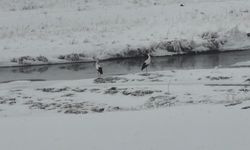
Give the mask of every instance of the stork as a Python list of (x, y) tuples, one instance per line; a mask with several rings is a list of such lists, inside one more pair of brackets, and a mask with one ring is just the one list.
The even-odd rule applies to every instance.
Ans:
[(142, 71), (146, 68), (146, 75), (147, 73), (147, 67), (150, 65), (151, 61), (151, 57), (149, 53), (147, 55), (148, 57), (144, 62), (141, 68), (141, 72)]
[(96, 60), (96, 64), (95, 64), (98, 75), (98, 78), (101, 78), (101, 76), (103, 73), (103, 71), (101, 65), (99, 63), (99, 59), (94, 59)]

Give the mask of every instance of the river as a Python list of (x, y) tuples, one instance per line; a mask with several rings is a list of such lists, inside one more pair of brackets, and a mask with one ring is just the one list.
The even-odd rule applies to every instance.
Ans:
[[(16, 67), (0, 68), (0, 82), (10, 81), (15, 80), (37, 80), (35, 79), (44, 80), (66, 80), (83, 79), (95, 77), (97, 76), (94, 62), (88, 63), (80, 63), (70, 64), (50, 65), (36, 66), (20, 67)], [(149, 71), (174, 70), (179, 69), (204, 69), (218, 67), (229, 67), (233, 64), (244, 61), (250, 61), (250, 50), (246, 51), (237, 51), (218, 53), (191, 55), (165, 56), (167, 57), (152, 57), (152, 63), (149, 68)], [(131, 58), (127, 59), (113, 60), (102, 61), (100, 62), (103, 67), (104, 72), (105, 76), (119, 75), (131, 73), (135, 73), (139, 72), (142, 64), (144, 60), (143, 58)]]

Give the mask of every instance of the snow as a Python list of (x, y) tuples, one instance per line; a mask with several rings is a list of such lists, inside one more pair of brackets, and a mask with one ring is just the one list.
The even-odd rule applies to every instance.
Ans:
[(59, 149), (63, 150), (72, 149), (86, 149), (105, 150), (116, 149), (125, 150), (129, 149), (131, 150), (170, 149), (174, 150), (185, 149), (221, 150), (222, 149), (233, 150), (237, 149), (246, 150), (249, 148), (249, 126), (250, 124), (249, 111), (243, 111), (239, 109), (228, 109), (222, 106), (201, 106), (188, 106), (157, 110), (132, 112), (125, 112), (109, 113), (80, 116), (60, 116), (56, 115), (52, 116), (21, 117), (15, 118), (16, 117), (1, 118), (0, 122), (1, 126), (0, 130), (1, 132), (0, 141), (2, 149), (14, 150), (18, 149), (27, 150), (35, 149), (39, 150), (46, 149), (50, 150)]
[(226, 68), (218, 69), (179, 70), (152, 72), (148, 74), (139, 73), (120, 76), (106, 77), (102, 79), (67, 80), (55, 81), (39, 81), (35, 82), (27, 81), (18, 81), (0, 84), (0, 143), (2, 148), (10, 150), (21, 149), (29, 150), (36, 149), (77, 149), (81, 148), (88, 149), (135, 149), (152, 150), (161, 149), (192, 149), (196, 150), (200, 149), (207, 150), (212, 149), (217, 150), (226, 149), (230, 150), (239, 149), (248, 149), (250, 136), (248, 128), (250, 124), (249, 110), (250, 106), (249, 72), (249, 68)]
[(73, 61), (91, 61), (93, 56), (97, 56), (100, 59), (141, 56), (147, 50), (153, 50), (151, 55), (156, 56), (189, 53), (187, 52), (200, 51), (219, 50), (221, 51), (230, 50), (249, 49), (250, 45), (249, 39), (246, 34), (249, 32), (249, 19), (250, 15), (249, 10), (250, 2), (247, 0), (212, 0), (208, 1), (204, 0), (185, 0), (185, 7), (180, 7), (181, 1), (173, 0), (149, 0), (145, 1), (137, 0), (127, 0), (123, 1), (111, 0), (96, 0), (92, 1), (70, 0), (46, 0), (42, 1), (34, 0), (22, 0), (18, 1), (2, 0), (0, 10), (0, 51), (3, 55), (0, 56), (0, 66), (27, 65), (26, 63), (10, 62), (14, 58), (18, 59), (23, 56), (29, 56), (33, 58), (44, 56), (49, 60), (48, 62), (36, 61), (27, 63), (30, 64), (59, 63), (72, 61), (71, 59), (57, 59), (61, 56), (75, 54), (83, 56), (78, 59)]
[(250, 65), (250, 61), (245, 61), (243, 62), (239, 62), (232, 65), (232, 67), (249, 67)]
[(209, 69), (187, 70), (164, 71), (158, 72), (152, 72), (148, 75), (139, 73), (113, 77), (106, 77), (102, 79), (66, 80), (48, 81), (39, 81), (35, 82), (27, 81), (18, 81), (0, 84), (1, 103), (7, 106), (11, 105), (10, 109), (3, 109), (1, 116), (15, 113), (16, 106), (17, 106), (20, 114), (23, 110), (25, 114), (27, 109), (37, 111), (45, 110), (49, 112), (58, 113), (78, 113), (82, 114), (95, 112), (99, 110), (106, 111), (118, 111), (141, 110), (156, 108), (196, 104), (219, 104), (228, 105), (234, 103), (238, 103), (240, 104), (248, 100), (250, 96), (248, 92), (249, 81), (248, 68), (242, 68), (236, 69), (232, 69)]

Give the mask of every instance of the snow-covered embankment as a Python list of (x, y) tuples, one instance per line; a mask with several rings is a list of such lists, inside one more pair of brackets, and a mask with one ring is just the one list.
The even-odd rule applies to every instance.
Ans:
[(250, 2), (247, 0), (237, 0), (233, 1), (225, 0), (212, 0), (208, 1), (202, 0), (186, 0), (183, 7), (176, 0), (152, 0), (146, 1), (136, 0), (132, 1), (128, 0), (124, 1), (108, 0), (80, 1), (82, 0), (70, 1), (65, 0), (55, 1), (32, 1), (22, 0), (18, 2), (2, 0), (0, 10), (0, 50), (1, 54), (0, 59), (0, 66), (37, 64), (56, 63), (74, 62), (81, 61), (91, 61), (93, 56), (103, 59), (122, 57), (133, 57), (140, 56), (147, 51), (151, 51), (152, 55), (157, 56), (188, 53), (203, 51), (220, 51), (229, 50), (250, 49), (250, 43), (249, 34)]

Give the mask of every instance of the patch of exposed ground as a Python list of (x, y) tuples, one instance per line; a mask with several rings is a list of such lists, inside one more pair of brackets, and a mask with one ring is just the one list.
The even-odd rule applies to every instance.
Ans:
[(16, 98), (8, 98), (0, 97), (0, 104), (5, 104), (12, 105), (16, 104)]
[(141, 90), (143, 89), (139, 90), (140, 89), (136, 90), (127, 88), (122, 88), (112, 87), (104, 91), (104, 94), (111, 94), (111, 95), (115, 94), (120, 93), (126, 96), (143, 96), (153, 94), (154, 92), (158, 92), (160, 91), (146, 90)]
[(47, 92), (52, 93), (66, 91), (70, 89), (67, 87), (63, 87), (65, 88), (44, 88), (36, 89), (43, 92)]
[(125, 90), (121, 93), (124, 95), (138, 96), (142, 96), (149, 95), (154, 93), (154, 91), (150, 90), (142, 90), (128, 91)]
[(250, 109), (250, 106), (244, 106), (246, 107), (242, 107), (241, 109)]
[(235, 103), (230, 103), (225, 105), (226, 107), (238, 105), (242, 103), (243, 102), (233, 102)]
[(94, 83), (98, 84), (101, 83), (117, 83), (118, 81), (122, 83), (124, 83), (130, 81), (126, 78), (122, 77), (107, 77), (105, 78), (98, 78), (94, 80)]
[(177, 101), (177, 96), (165, 95), (158, 95), (160, 96), (155, 96), (151, 97), (145, 102), (144, 107), (147, 108), (154, 108), (165, 107), (169, 107), (175, 105)]
[(24, 105), (27, 105), (29, 109), (36, 109), (50, 111), (54, 111), (59, 113), (72, 114), (84, 114), (92, 112), (96, 112), (100, 113), (106, 111), (114, 111), (121, 110), (123, 109), (118, 106), (108, 106), (105, 104), (98, 104), (87, 101), (81, 102), (74, 102), (74, 100), (62, 101), (46, 102), (42, 100), (38, 101), (28, 100), (30, 101), (25, 102)]
[(227, 80), (232, 78), (233, 77), (223, 76), (206, 76), (207, 79), (214, 80)]

